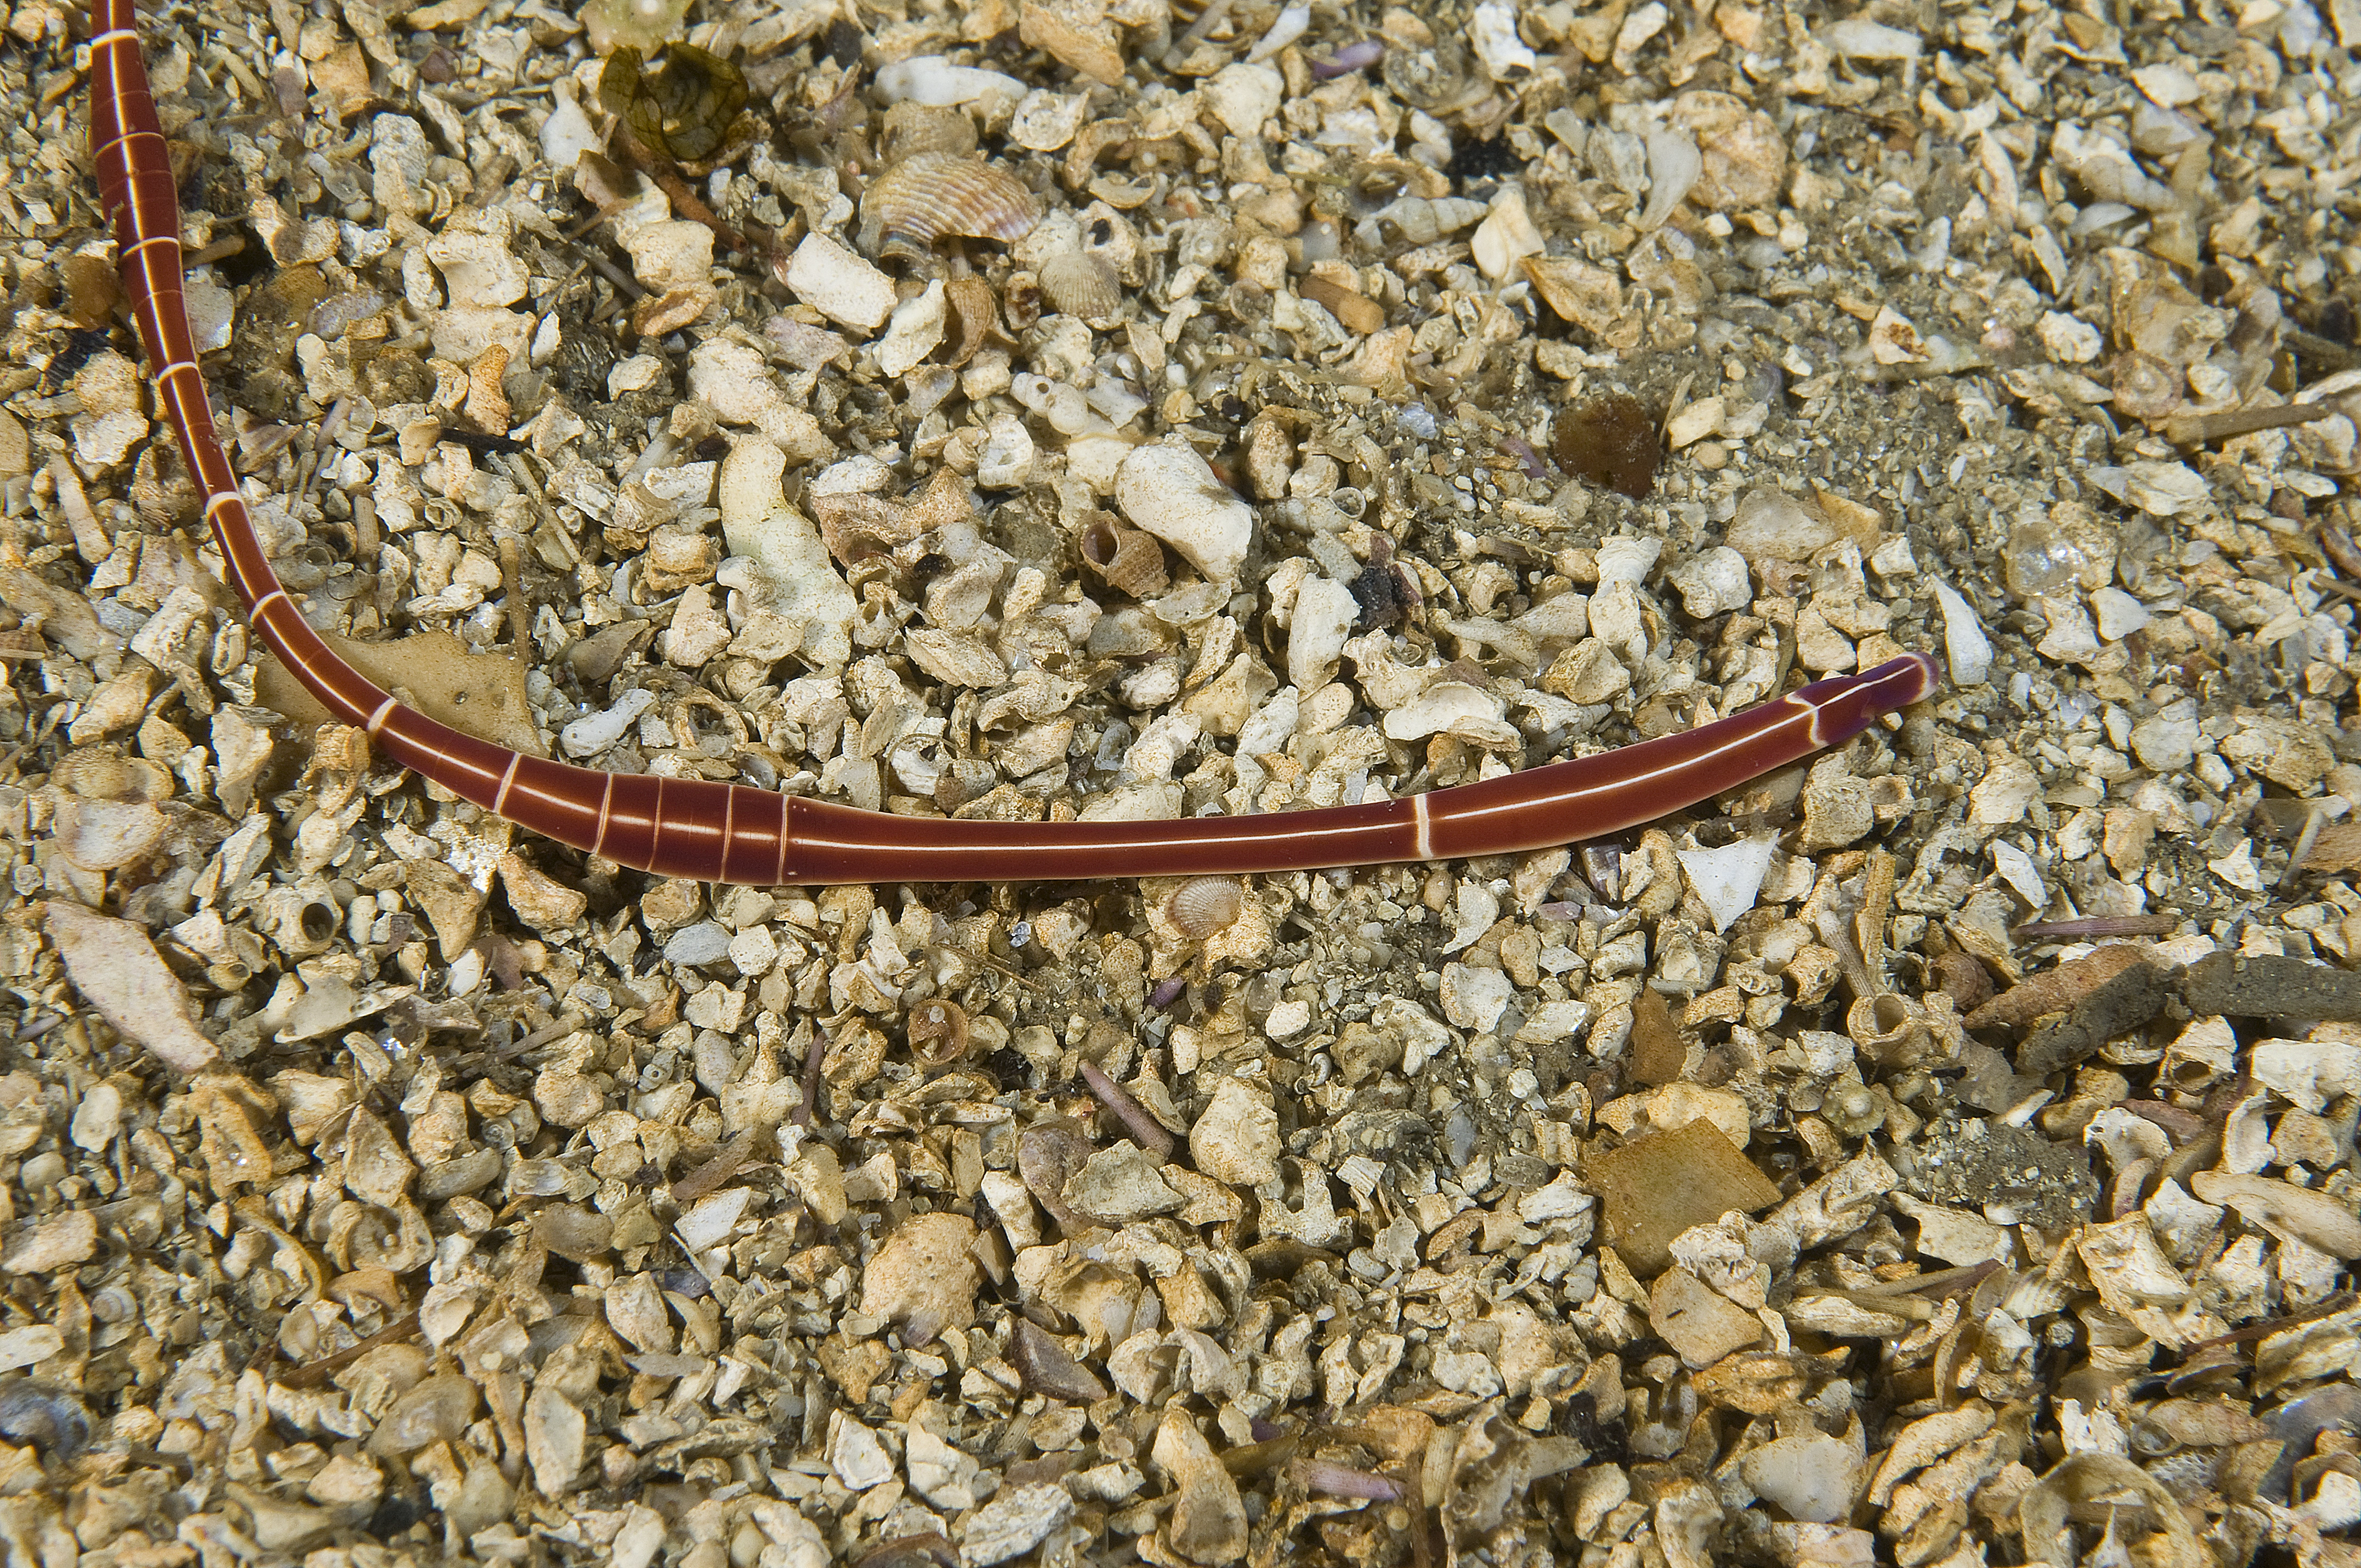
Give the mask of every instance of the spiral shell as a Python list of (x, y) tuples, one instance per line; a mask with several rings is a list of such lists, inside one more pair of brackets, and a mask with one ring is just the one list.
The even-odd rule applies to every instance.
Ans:
[(1154, 537), (1137, 530), (1126, 528), (1109, 512), (1096, 512), (1083, 529), (1078, 543), (1084, 561), (1109, 586), (1138, 600), (1164, 593), (1170, 583), (1161, 545)]
[(1114, 269), (1101, 258), (1084, 253), (1069, 252), (1049, 258), (1040, 267), (1039, 280), (1042, 294), (1051, 310), (1090, 322), (1112, 316), (1121, 299), (1120, 284)]
[(906, 1030), (913, 1057), (925, 1068), (949, 1067), (966, 1054), (971, 1034), (968, 1017), (963, 1008), (945, 998), (933, 998), (920, 1003), (910, 1013)]
[(1013, 173), (975, 158), (925, 151), (892, 166), (871, 183), (862, 197), (861, 249), (873, 256), (892, 254), (924, 260), (937, 241), (950, 236), (1013, 242), (1029, 232), (1039, 220), (1040, 209), (1033, 195)]
[(2180, 407), (2183, 400), (2183, 375), (2178, 367), (2150, 355), (2133, 351), (2119, 355), (2113, 367), (2114, 404), (2118, 412), (2150, 424), (2159, 422)]
[(1244, 909), (1244, 888), (1235, 878), (1208, 875), (1191, 878), (1171, 894), (1166, 909), (1174, 928), (1191, 941), (1208, 939), (1236, 922)]

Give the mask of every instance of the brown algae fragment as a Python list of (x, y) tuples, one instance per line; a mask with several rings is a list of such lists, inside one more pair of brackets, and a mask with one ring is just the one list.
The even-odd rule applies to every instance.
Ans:
[(639, 49), (620, 46), (609, 56), (598, 82), (600, 101), (609, 111), (623, 117), (639, 144), (650, 152), (686, 163), (710, 157), (729, 140), (747, 101), (748, 90), (743, 73), (729, 61), (687, 43), (675, 42), (666, 49), (661, 65), (644, 70)]
[(1561, 468), (1573, 475), (1636, 500), (1649, 495), (1662, 455), (1662, 435), (1656, 414), (1638, 399), (1621, 393), (1589, 399), (1561, 411), (1554, 427), (1553, 453)]

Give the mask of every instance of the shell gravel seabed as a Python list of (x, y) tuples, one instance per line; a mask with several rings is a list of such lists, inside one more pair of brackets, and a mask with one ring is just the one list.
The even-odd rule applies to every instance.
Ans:
[[(255, 656), (146, 388), (86, 170), (84, 14), (33, 0), (6, 13), (0, 509), (0, 1532), (49, 1568), (607, 1561), (626, 1568), (891, 1563), (2356, 1563), (2361, 731), (2355, 727), (2361, 25), (2349, 4), (2084, 7), (1257, 6), (1004, 0), (929, 8), (489, 3), (181, 7), (142, 22), (184, 198), (192, 311), (228, 436), (291, 596), (439, 713), (612, 769), (734, 780), (877, 810), (1008, 819), (1263, 813), (1403, 795), (1670, 732), (1914, 649), (1943, 653), (1951, 685), (1852, 744), (1640, 833), (1516, 859), (1193, 883), (739, 890), (652, 879), (530, 838), (388, 769)], [(589, 30), (710, 51), (690, 167), (612, 140)]]

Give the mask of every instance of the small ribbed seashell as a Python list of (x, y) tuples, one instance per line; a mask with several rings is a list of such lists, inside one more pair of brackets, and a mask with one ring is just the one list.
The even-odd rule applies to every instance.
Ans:
[(1236, 922), (1244, 909), (1244, 889), (1235, 878), (1207, 875), (1191, 878), (1171, 894), (1166, 910), (1174, 928), (1185, 938), (1194, 941), (1208, 939)]
[(1026, 186), (1007, 170), (975, 159), (929, 151), (891, 166), (867, 187), (862, 200), (861, 249), (872, 255), (899, 255), (924, 259), (938, 239), (956, 236), (1011, 242), (1022, 237), (1039, 221), (1039, 205)]
[(1101, 258), (1086, 253), (1069, 252), (1049, 257), (1040, 267), (1039, 282), (1043, 296), (1053, 311), (1092, 322), (1113, 314), (1120, 300), (1120, 283), (1112, 267)]

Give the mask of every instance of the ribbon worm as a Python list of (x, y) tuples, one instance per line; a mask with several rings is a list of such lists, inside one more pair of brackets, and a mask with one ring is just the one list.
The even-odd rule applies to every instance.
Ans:
[(163, 412), (173, 428), (232, 584), (261, 640), (339, 720), (364, 728), (381, 753), (482, 807), (543, 835), (622, 864), (670, 876), (761, 885), (891, 882), (1005, 882), (1258, 872), (1459, 858), (1550, 848), (1643, 824), (1862, 732), (1881, 716), (1923, 699), (1940, 683), (1935, 661), (1911, 653), (1858, 675), (1827, 678), (1737, 716), (1633, 747), (1433, 793), (1354, 806), (1238, 817), (1035, 824), (947, 820), (873, 813), (747, 786), (592, 771), (507, 750), (452, 729), (402, 704), (339, 658), (308, 625), (272, 571), (216, 431), (185, 309), (179, 208), (166, 146), (141, 57), (133, 0), (93, 0), (91, 147), (103, 207), (115, 226), (120, 268)]

